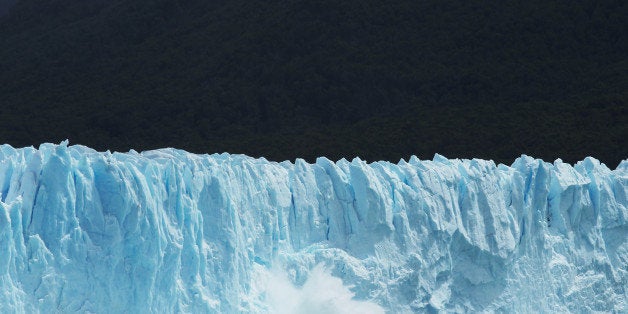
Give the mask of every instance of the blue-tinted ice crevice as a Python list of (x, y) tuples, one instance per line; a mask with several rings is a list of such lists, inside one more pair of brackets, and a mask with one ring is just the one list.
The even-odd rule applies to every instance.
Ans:
[(0, 312), (134, 312), (287, 313), (308, 308), (321, 311), (342, 311), (344, 305), (355, 311), (420, 312), (516, 311), (537, 312), (626, 312), (628, 291), (628, 160), (612, 170), (590, 157), (572, 166), (558, 160), (551, 164), (524, 155), (509, 166), (482, 160), (450, 160), (438, 155), (432, 161), (413, 158), (397, 163), (317, 159), (313, 165), (300, 160), (279, 163), (237, 155), (197, 155), (174, 149), (123, 153), (100, 153), (84, 146), (43, 144), (37, 149), (0, 146)]

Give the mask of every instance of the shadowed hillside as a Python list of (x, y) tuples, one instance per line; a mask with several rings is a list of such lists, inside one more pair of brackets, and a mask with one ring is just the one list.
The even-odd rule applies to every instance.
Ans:
[(223, 152), (242, 153), (277, 160), (319, 156), (395, 160), (413, 155), (429, 159), (436, 152), (452, 158), (485, 158), (509, 164), (522, 153), (549, 160), (560, 158), (571, 163), (591, 154), (613, 168), (628, 155), (628, 4), (624, 1), (434, 1), (290, 1), (52, 0), (18, 0), (8, 15), (0, 19), (0, 142), (21, 146), (66, 139), (103, 150), (140, 150), (170, 146), (203, 153)]

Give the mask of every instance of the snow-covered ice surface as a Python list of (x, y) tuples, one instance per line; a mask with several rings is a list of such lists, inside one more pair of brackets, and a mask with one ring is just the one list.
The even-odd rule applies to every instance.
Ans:
[(449, 160), (437, 154), (431, 162), (417, 159), (395, 163), (318, 159), (313, 165), (303, 161), (276, 163), (239, 155), (196, 155), (173, 149), (124, 153), (99, 153), (86, 147), (44, 144), (38, 149), (0, 146), (0, 312), (83, 312), (114, 313), (179, 312), (330, 313), (467, 311), (532, 312), (628, 312), (627, 298), (628, 274), (628, 161), (623, 161), (614, 171), (590, 157), (573, 166), (557, 161), (552, 164), (524, 156), (509, 167), (482, 160)]

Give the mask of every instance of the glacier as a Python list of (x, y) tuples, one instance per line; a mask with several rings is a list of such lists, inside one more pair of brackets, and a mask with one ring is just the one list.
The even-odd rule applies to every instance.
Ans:
[(559, 160), (550, 163), (523, 155), (510, 166), (483, 160), (451, 160), (436, 154), (433, 160), (408, 159), (397, 163), (318, 159), (311, 164), (299, 159), (280, 163), (231, 154), (197, 155), (174, 149), (122, 153), (98, 152), (87, 147), (65, 143), (17, 149), (7, 145), (0, 146), (0, 313), (72, 312), (113, 313), (187, 312), (192, 313), (310, 313), (533, 312), (627, 312), (628, 289), (628, 160), (622, 161), (614, 171), (590, 156), (572, 166)]

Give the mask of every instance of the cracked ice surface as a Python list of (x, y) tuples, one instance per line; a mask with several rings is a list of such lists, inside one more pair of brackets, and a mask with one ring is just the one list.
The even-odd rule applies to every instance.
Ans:
[(291, 299), (291, 306), (342, 312), (341, 300), (355, 311), (420, 312), (438, 310), (450, 312), (483, 311), (569, 312), (627, 311), (628, 245), (628, 160), (612, 170), (590, 157), (572, 166), (558, 160), (551, 164), (522, 155), (510, 167), (483, 160), (449, 160), (437, 154), (431, 162), (412, 158), (398, 163), (318, 159), (313, 165), (303, 161), (276, 163), (240, 155), (197, 155), (174, 149), (123, 153), (99, 153), (84, 146), (42, 144), (39, 149), (0, 146), (0, 312), (280, 312), (282, 291)]

